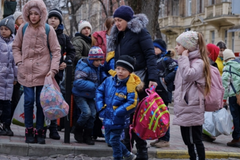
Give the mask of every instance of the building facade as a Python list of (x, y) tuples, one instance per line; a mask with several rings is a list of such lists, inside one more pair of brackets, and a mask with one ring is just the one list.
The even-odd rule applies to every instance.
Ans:
[(211, 43), (215, 44), (220, 41), (224, 41), (229, 49), (232, 49), (238, 57), (240, 50), (240, 9), (235, 6), (240, 6), (240, 0), (169, 0), (161, 0), (160, 6), (159, 17), (159, 23), (161, 31), (165, 36), (169, 48), (174, 48), (176, 45), (176, 39), (178, 35), (185, 31), (191, 30), (203, 33), (206, 43), (206, 44)]

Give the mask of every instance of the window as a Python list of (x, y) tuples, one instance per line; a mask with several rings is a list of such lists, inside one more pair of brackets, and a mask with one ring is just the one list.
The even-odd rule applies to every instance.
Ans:
[(179, 16), (179, 0), (174, 0), (173, 3), (172, 7), (173, 15), (174, 16)]
[(160, 8), (159, 13), (159, 17), (165, 17), (165, 13), (164, 15), (165, 11), (165, 7), (164, 0), (161, 0), (159, 7)]
[(215, 31), (211, 31), (211, 43), (214, 44), (215, 40)]
[(235, 32), (232, 32), (232, 50), (234, 53), (234, 42)]
[(191, 12), (192, 6), (191, 7), (192, 2), (191, 4), (192, 1), (191, 0), (187, 0), (187, 5), (186, 3), (187, 9), (187, 16), (191, 16)]
[(224, 41), (227, 47), (227, 36), (228, 32), (229, 31), (225, 30)]
[(203, 13), (204, 7), (204, 0), (197, 0), (197, 5), (196, 3), (197, 7), (196, 5), (197, 9), (197, 14), (202, 13)]
[(215, 0), (209, 0), (209, 5), (214, 5), (215, 4)]

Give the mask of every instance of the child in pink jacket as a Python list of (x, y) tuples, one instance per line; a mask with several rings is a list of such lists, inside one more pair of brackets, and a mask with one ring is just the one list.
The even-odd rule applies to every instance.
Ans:
[[(24, 5), (23, 11), (23, 15), (24, 21), (28, 23), (28, 25), (23, 36), (23, 25), (20, 26), (13, 44), (13, 53), (15, 62), (18, 67), (18, 81), (24, 88), (24, 112), (26, 132), (25, 133), (26, 140), (24, 141), (27, 143), (35, 143), (35, 137), (38, 144), (45, 144), (45, 139), (43, 135), (44, 120), (44, 116), (42, 108), (40, 104), (40, 93), (44, 84), (44, 80), (46, 76), (52, 76), (53, 79), (57, 71), (58, 73), (61, 54), (60, 53), (60, 46), (54, 29), (50, 26), (50, 30), (48, 36), (47, 36), (45, 28), (45, 24), (48, 15), (46, 7), (42, 0), (32, 0)], [(34, 134), (33, 125), (33, 109), (35, 97), (36, 97), (36, 105), (37, 109), (36, 118), (36, 130)], [(51, 56), (49, 55), (51, 50)]]
[(180, 126), (181, 130), (182, 138), (184, 142), (187, 146), (189, 155), (191, 160), (194, 159), (205, 160), (205, 151), (204, 146), (202, 142), (202, 126), (204, 122), (204, 115), (205, 109), (203, 100), (204, 98), (203, 94), (199, 93), (196, 82), (201, 86), (203, 86), (206, 95), (210, 92), (210, 65), (208, 57), (204, 38), (200, 33), (192, 31), (188, 31), (183, 33), (176, 38), (177, 44), (175, 48), (179, 56), (178, 63), (178, 68), (174, 82), (175, 86), (174, 99), (174, 109), (175, 117), (172, 123)]

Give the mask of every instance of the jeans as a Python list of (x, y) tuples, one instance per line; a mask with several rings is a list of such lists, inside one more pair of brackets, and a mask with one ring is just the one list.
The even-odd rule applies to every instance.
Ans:
[(185, 127), (181, 126), (181, 132), (182, 138), (185, 144), (188, 148), (188, 152), (190, 157), (190, 160), (205, 160), (205, 150), (204, 146), (202, 142), (202, 126), (197, 126)]
[(229, 97), (229, 103), (230, 109), (233, 119), (234, 129), (232, 134), (232, 138), (236, 140), (238, 140), (240, 137), (240, 107), (237, 103), (237, 101), (236, 96), (232, 97)]
[(11, 104), (10, 100), (0, 100), (0, 110), (2, 110), (1, 119), (2, 123), (6, 123), (5, 124), (10, 126), (11, 122)]
[[(24, 87), (24, 110), (25, 122), (25, 126), (26, 128), (30, 128), (33, 127), (33, 115), (34, 101), (36, 96), (36, 106), (37, 110), (36, 115), (36, 130), (43, 129), (44, 125), (44, 117), (43, 110), (40, 103), (40, 94), (43, 87), (44, 86), (37, 86), (35, 87)], [(36, 92), (35, 93), (34, 88), (36, 88)]]
[(79, 117), (78, 118), (77, 122), (79, 126), (83, 126), (84, 128), (93, 129), (94, 125), (94, 123), (96, 115), (96, 110), (95, 103), (94, 99), (90, 99), (82, 97), (76, 96), (74, 96), (74, 99), (75, 103), (77, 106), (81, 111), (81, 113)]
[(125, 158), (126, 157), (130, 155), (130, 153), (123, 143), (120, 141), (120, 137), (122, 133), (123, 129), (106, 129), (105, 127), (105, 137), (107, 144), (110, 144), (111, 145), (113, 150), (113, 154), (114, 160), (122, 160), (124, 155)]

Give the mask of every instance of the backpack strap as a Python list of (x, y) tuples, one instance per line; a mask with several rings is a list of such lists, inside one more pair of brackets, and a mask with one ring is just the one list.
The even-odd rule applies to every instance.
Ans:
[(28, 23), (25, 23), (22, 29), (22, 36), (24, 36), (27, 26), (28, 28)]

